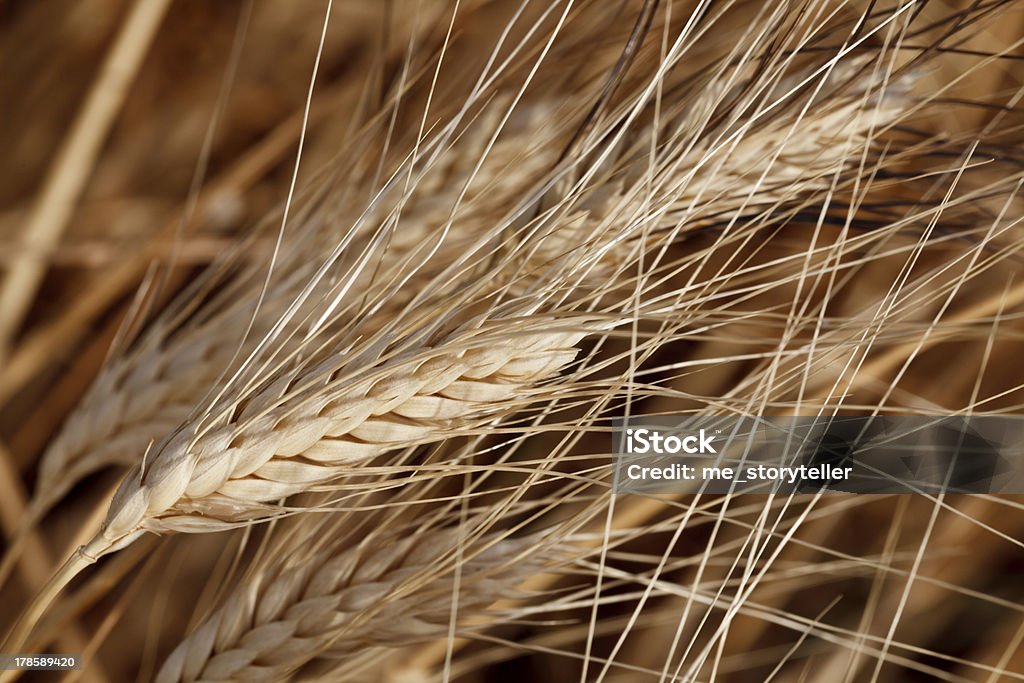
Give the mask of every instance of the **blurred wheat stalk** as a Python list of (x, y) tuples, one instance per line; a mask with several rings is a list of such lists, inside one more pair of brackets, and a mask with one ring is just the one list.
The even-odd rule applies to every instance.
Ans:
[(47, 0), (0, 9), (10, 76), (1, 85), (7, 112), (0, 326), (0, 514), (7, 540), (0, 570), (7, 651), (83, 653), (88, 665), (67, 677), (101, 680), (580, 680), (789, 681), (1024, 680), (1020, 502), (1010, 497), (612, 497), (608, 448), (610, 418), (629, 414), (1019, 413), (1022, 215), (1022, 3), (661, 2), (436, 2), (60, 3)]

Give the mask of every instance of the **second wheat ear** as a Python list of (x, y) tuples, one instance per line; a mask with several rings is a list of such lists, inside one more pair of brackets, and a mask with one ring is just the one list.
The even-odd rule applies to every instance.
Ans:
[[(444, 562), (460, 546), (457, 528), (410, 528), (400, 535), (390, 535), (385, 529), (373, 535), (373, 547), (364, 543), (341, 550), (328, 543), (310, 553), (302, 553), (300, 543), (293, 546), (304, 561), (280, 554), (271, 557), (170, 653), (155, 679), (159, 683), (211, 680), (282, 679), (315, 657), (338, 658), (371, 647), (397, 648), (446, 635), (452, 602), (456, 600), (460, 613), (484, 617), (495, 595), (514, 596), (517, 586), (565, 554), (556, 543), (533, 539), (504, 539), (498, 534), (485, 535), (461, 548), (466, 559), (455, 569)], [(330, 534), (335, 525), (312, 526), (316, 532)], [(460, 591), (453, 596), (453, 572), (458, 571)]]

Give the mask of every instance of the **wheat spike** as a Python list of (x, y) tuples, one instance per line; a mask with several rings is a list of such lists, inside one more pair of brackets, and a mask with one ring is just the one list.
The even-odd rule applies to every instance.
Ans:
[[(203, 417), (203, 424), (184, 425), (159, 445), (127, 478), (115, 497), (104, 528), (89, 552), (121, 545), (143, 531), (206, 531), (267, 514), (268, 503), (338, 477), (346, 468), (396, 448), (441, 439), (461, 427), (478, 423), (478, 414), (517, 397), (522, 389), (555, 373), (571, 359), (571, 349), (584, 333), (561, 334), (544, 339), (528, 336), (510, 340), (507, 350), (479, 349), (448, 355), (442, 344), (421, 351), (387, 372), (393, 376), (339, 383), (340, 370), (329, 354), (317, 363), (307, 360), (271, 379), (259, 378), (256, 393), (233, 398), (230, 408)], [(851, 112), (860, 111), (862, 96), (840, 104), (825, 106), (815, 133), (787, 152), (788, 137), (781, 132), (798, 120), (782, 118), (749, 139), (751, 152), (739, 155), (735, 171), (725, 173), (727, 183), (753, 172), (767, 175), (781, 157), (788, 187), (798, 186), (797, 177), (818, 188), (822, 177), (837, 169), (835, 156), (827, 153), (843, 135), (860, 145), (867, 141), (862, 132), (890, 122), (900, 112), (903, 103), (875, 108), (876, 115), (850, 119)], [(666, 227), (685, 222), (701, 193), (722, 194), (713, 183), (699, 182), (696, 192), (691, 183), (701, 169), (682, 142), (667, 149), (660, 179), (663, 195), (654, 200)], [(620, 245), (648, 231), (630, 223), (554, 262), (565, 272), (583, 253), (609, 254), (609, 245)], [(629, 215), (642, 213), (634, 199), (647, 184), (635, 178), (629, 192), (609, 203)], [(322, 303), (309, 296), (299, 301), (314, 313)], [(568, 198), (579, 203), (602, 193), (593, 191)], [(775, 154), (765, 155), (758, 145), (771, 142)], [(291, 353), (282, 343), (274, 353), (288, 357)], [(457, 347), (467, 341), (453, 337), (446, 342)], [(707, 175), (711, 180), (722, 176), (720, 168)], [(303, 321), (308, 318), (294, 312), (289, 320)], [(630, 155), (622, 155), (621, 162), (628, 170)], [(487, 232), (476, 248), (488, 243)], [(594, 224), (610, 223), (603, 215)], [(293, 339), (286, 327), (282, 338)], [(708, 203), (721, 213), (724, 206)], [(569, 232), (551, 229), (553, 235)]]
[[(398, 647), (446, 634), (453, 596), (452, 569), (447, 562), (458, 542), (458, 529), (422, 529), (394, 535), (394, 527), (371, 545), (366, 541), (339, 551), (334, 545), (318, 548), (312, 557), (277, 554), (237, 588), (220, 608), (203, 621), (168, 657), (156, 678), (158, 683), (225, 680), (277, 681), (315, 657), (344, 657), (370, 647)], [(504, 540), (492, 533), (463, 548), (466, 558), (460, 566), (459, 612), (464, 616), (475, 615), (497, 600), (513, 596), (517, 586), (549, 563), (552, 553), (543, 551), (536, 539)]]
[(312, 395), (284, 396), (291, 381), (301, 384), (306, 378), (286, 376), (253, 395), (236, 420), (199, 435), (179, 431), (159, 448), (148, 468), (135, 467), (115, 496), (101, 534), (104, 544), (117, 545), (143, 531), (207, 531), (268, 512), (265, 503), (302, 491), (337, 476), (347, 468), (393, 449), (443, 439), (462, 427), (493, 419), (495, 411), (540, 381), (553, 376), (576, 356), (575, 344), (585, 335), (570, 324), (558, 332), (531, 332), (517, 324), (518, 334), (508, 336), (480, 331), (458, 334), (401, 362), (392, 363), (384, 376), (327, 385)]

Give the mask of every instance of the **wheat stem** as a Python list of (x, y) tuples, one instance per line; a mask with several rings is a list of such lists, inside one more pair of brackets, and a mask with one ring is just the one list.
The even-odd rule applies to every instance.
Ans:
[[(64, 588), (81, 572), (96, 561), (97, 557), (107, 551), (110, 546), (104, 539), (99, 538), (82, 547), (67, 560), (40, 590), (33, 599), (29, 606), (25, 609), (0, 646), (0, 651), (11, 653), (22, 652), (37, 622)], [(0, 681), (11, 681), (17, 676), (18, 671), (5, 671), (0, 677)]]

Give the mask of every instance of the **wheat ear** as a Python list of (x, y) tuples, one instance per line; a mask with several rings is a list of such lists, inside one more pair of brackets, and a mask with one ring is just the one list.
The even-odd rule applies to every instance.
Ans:
[(160, 447), (149, 467), (135, 467), (115, 495), (97, 543), (115, 548), (143, 531), (212, 531), (267, 512), (265, 504), (337, 477), (345, 469), (395, 448), (439, 440), (468, 425), (493, 418), (494, 412), (532, 386), (558, 372), (576, 356), (575, 345), (585, 334), (570, 322), (557, 331), (529, 332), (529, 324), (521, 323), (513, 335), (487, 328), (457, 334), (407, 360), (397, 361), (369, 378), (336, 382), (310, 396), (292, 397), (293, 407), (282, 401), (282, 395), (295, 376), (271, 383), (251, 397), (235, 421), (201, 434), (177, 433)]
[[(453, 568), (446, 562), (458, 543), (458, 529), (422, 530), (369, 543), (364, 542), (340, 551), (330, 545), (300, 562), (280, 554), (237, 588), (222, 605), (175, 648), (156, 677), (157, 683), (228, 680), (277, 681), (315, 657), (341, 657), (369, 647), (397, 647), (445, 635), (451, 614)], [(457, 599), (460, 613), (474, 615), (500, 599), (514, 595), (516, 587), (551, 561), (552, 553), (537, 549), (537, 540), (501, 540), (498, 535), (485, 536), (461, 550), (466, 558), (459, 566), (460, 588)]]

